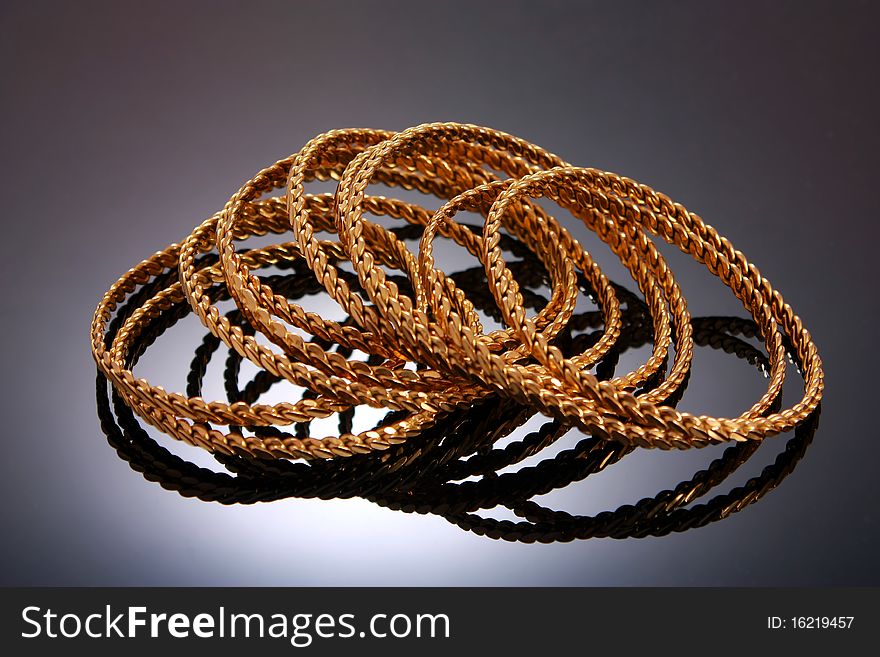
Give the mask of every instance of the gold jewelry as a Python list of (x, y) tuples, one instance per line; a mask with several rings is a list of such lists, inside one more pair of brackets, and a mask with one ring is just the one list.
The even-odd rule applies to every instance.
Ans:
[[(816, 347), (791, 308), (739, 251), (697, 216), (645, 186), (613, 174), (574, 167), (534, 145), (505, 133), (469, 125), (442, 123), (419, 126), (397, 134), (373, 130), (335, 130), (315, 138), (299, 152), (258, 173), (233, 196), (223, 210), (201, 224), (179, 245), (172, 245), (130, 270), (106, 293), (96, 311), (91, 330), (92, 352), (99, 367), (131, 408), (147, 422), (181, 440), (216, 452), (278, 458), (335, 458), (385, 448), (416, 435), (452, 411), (498, 393), (576, 425), (598, 437), (646, 447), (687, 448), (727, 441), (756, 441), (795, 427), (819, 405), (825, 381)], [(666, 403), (688, 374), (693, 348), (690, 314), (673, 275), (647, 234), (658, 236), (703, 263), (733, 291), (754, 318), (769, 353), (770, 379), (765, 395), (737, 419), (722, 419), (681, 413)], [(265, 371), (310, 390), (309, 398), (275, 405), (213, 402), (169, 392), (135, 376), (126, 364), (143, 326), (165, 309), (185, 299), (214, 336)], [(577, 241), (532, 199), (546, 196), (578, 218), (606, 242), (633, 276), (650, 309), (654, 332), (653, 355), (635, 371), (605, 382), (589, 372), (620, 336), (620, 306), (613, 287)], [(406, 412), (404, 416), (370, 431), (321, 439), (221, 433), (211, 424), (261, 426), (305, 423), (364, 404)], [(435, 265), (432, 243), (438, 234), (459, 244), (481, 261), (506, 329), (485, 333), (471, 300)], [(351, 320), (344, 324), (325, 319), (276, 293), (251, 272), (278, 262), (303, 261)], [(499, 249), (502, 227), (533, 252), (549, 274), (550, 300), (535, 316), (527, 316), (521, 292)], [(578, 272), (591, 284), (606, 327), (599, 341), (567, 359), (553, 342), (570, 322), (578, 297)], [(105, 345), (108, 320), (137, 287), (176, 268), (180, 277), (144, 302)], [(781, 391), (785, 373), (783, 337), (791, 343), (806, 381), (801, 401), (787, 409), (767, 414)], [(365, 194), (372, 182), (412, 189), (447, 200), (435, 214), (415, 204)], [(226, 289), (251, 327), (281, 350), (280, 354), (222, 316), (210, 298), (217, 285)], [(369, 213), (425, 227), (417, 256), (389, 230), (364, 218)], [(238, 254), (233, 241), (291, 229), (295, 241)], [(452, 220), (458, 210), (478, 211), (485, 219), (481, 236)], [(304, 193), (305, 182), (339, 178), (336, 195)], [(669, 345), (675, 343), (673, 366), (660, 384), (643, 393), (637, 389), (665, 369)], [(323, 348), (319, 343), (332, 343), (370, 355), (369, 364)], [(403, 272), (413, 292), (411, 297), (386, 276), (385, 267)], [(362, 292), (353, 288), (338, 264), (350, 262)], [(215, 250), (220, 258), (215, 264), (200, 257)], [(287, 185), (284, 198), (264, 197)], [(336, 234), (338, 241), (317, 239), (320, 233)], [(314, 337), (309, 341), (287, 326)]]

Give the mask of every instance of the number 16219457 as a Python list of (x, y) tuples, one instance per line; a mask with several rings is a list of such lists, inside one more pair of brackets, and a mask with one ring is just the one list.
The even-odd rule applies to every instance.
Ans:
[(793, 616), (789, 617), (771, 616), (767, 616), (767, 629), (798, 629), (802, 630), (813, 629), (851, 629), (854, 621), (854, 616)]

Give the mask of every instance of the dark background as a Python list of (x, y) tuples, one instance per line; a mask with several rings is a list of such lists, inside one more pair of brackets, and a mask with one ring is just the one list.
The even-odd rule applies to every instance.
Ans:
[[(875, 374), (877, 202), (878, 6), (867, 2), (78, 2), (3, 2), (1, 7), (3, 251), (2, 265), (4, 445), (0, 584), (177, 584), (880, 585), (877, 558)], [(101, 293), (127, 268), (183, 235), (218, 208), (252, 174), (330, 128), (358, 126), (397, 129), (436, 119), (476, 123), (518, 134), (577, 164), (616, 171), (662, 190), (714, 225), (757, 264), (810, 327), (826, 366), (827, 390), (815, 443), (794, 473), (757, 505), (705, 528), (661, 538), (527, 545), (503, 543), (466, 533), (438, 517), (396, 513), (359, 500), (282, 502), (229, 508), (182, 498), (134, 474), (108, 447), (95, 416), (94, 369), (88, 349), (88, 324)], [(678, 454), (641, 452), (598, 477), (545, 497), (545, 502), (578, 514), (610, 509), (673, 486), (718, 454), (704, 450)], [(734, 415), (748, 407), (766, 382), (749, 366), (701, 349), (683, 409)], [(672, 258), (693, 314), (743, 314), (727, 289), (692, 263)], [(186, 323), (157, 348), (146, 375), (177, 390), (201, 329)], [(751, 475), (782, 449), (783, 436), (759, 451)], [(615, 277), (610, 255), (596, 251)]]

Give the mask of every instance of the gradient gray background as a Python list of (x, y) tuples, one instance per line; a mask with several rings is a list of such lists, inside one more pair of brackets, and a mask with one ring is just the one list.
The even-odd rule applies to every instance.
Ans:
[[(4, 445), (0, 584), (282, 584), (878, 585), (876, 388), (878, 111), (878, 6), (864, 2), (247, 2), (3, 2), (0, 8), (4, 235), (2, 264)], [(187, 233), (258, 169), (296, 150), (314, 135), (330, 128), (360, 126), (400, 129), (434, 119), (484, 124), (523, 136), (577, 164), (620, 172), (662, 190), (716, 226), (769, 277), (810, 327), (826, 364), (828, 388), (819, 431), (806, 459), (781, 486), (752, 508), (706, 528), (666, 538), (531, 546), (498, 542), (462, 532), (441, 518), (397, 513), (360, 501), (290, 501), (232, 509), (181, 498), (135, 475), (108, 447), (96, 420), (88, 324), (99, 295), (128, 267)], [(547, 498), (573, 513), (611, 509), (673, 485), (710, 460), (712, 453), (673, 455), (650, 452), (625, 460), (620, 469)], [(765, 384), (748, 366), (701, 352), (684, 408), (731, 414), (742, 410)], [(742, 313), (725, 287), (680, 257), (672, 262), (695, 314)], [(176, 366), (174, 344), (186, 360), (201, 333), (193, 325), (158, 346), (154, 368)], [(780, 450), (781, 440), (758, 454), (754, 474)]]

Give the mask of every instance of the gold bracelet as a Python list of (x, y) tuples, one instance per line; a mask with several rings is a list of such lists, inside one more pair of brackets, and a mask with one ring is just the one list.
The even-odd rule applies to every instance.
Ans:
[[(496, 387), (539, 406), (543, 412), (562, 414), (592, 433), (634, 445), (683, 448), (733, 440), (758, 439), (790, 429), (809, 415), (819, 402), (824, 384), (820, 358), (807, 330), (765, 278), (719, 234), (687, 210), (645, 186), (608, 173), (570, 167), (558, 158), (514, 137), (480, 127), (455, 124), (430, 124), (409, 129), (361, 153), (347, 168), (337, 190), (336, 223), (347, 254), (370, 297), (386, 314), (407, 313), (406, 303), (392, 304), (383, 298), (390, 292), (382, 286), (383, 274), (373, 268), (363, 240), (359, 240), (363, 223), (360, 199), (375, 172), (385, 160), (402, 149), (434, 154), (451, 150), (450, 143), (481, 146), (504, 150), (532, 165), (533, 172), (516, 181), (499, 197), (484, 228), (484, 245), (489, 245), (493, 228), (517, 190), (531, 188), (544, 195), (556, 191), (559, 202), (575, 213), (597, 201), (590, 192), (597, 187), (605, 194), (604, 219), (617, 220), (620, 239), (639, 239), (630, 229), (642, 227), (700, 260), (736, 294), (761, 328), (772, 361), (771, 382), (766, 396), (738, 419), (720, 419), (681, 413), (667, 406), (658, 405), (559, 361), (553, 351), (534, 339), (534, 332), (522, 326), (525, 318), (517, 313), (516, 290), (495, 252), (484, 253), (486, 270), (499, 307), (508, 311), (505, 318), (520, 323), (519, 332), (531, 351), (538, 348), (557, 361), (555, 370), (567, 368), (568, 381), (576, 380), (577, 387), (564, 395), (557, 389), (555, 371), (533, 378), (494, 357), (473, 334), (454, 317), (443, 318), (449, 340), (449, 353), (459, 355), (458, 364), (466, 363), (471, 375), (491, 379)], [(792, 407), (764, 418), (760, 414), (779, 393), (784, 376), (784, 357), (777, 322), (795, 348), (804, 367), (805, 389), (802, 399)]]
[[(381, 449), (415, 436), (449, 412), (498, 393), (576, 425), (598, 437), (638, 446), (685, 449), (725, 441), (756, 441), (795, 427), (819, 405), (824, 384), (821, 362), (812, 339), (790, 307), (739, 251), (697, 216), (645, 186), (607, 172), (573, 167), (554, 155), (511, 135), (469, 124), (427, 124), (398, 133), (371, 130), (334, 130), (311, 141), (299, 152), (258, 173), (233, 196), (223, 210), (198, 226), (180, 245), (172, 245), (129, 271), (106, 293), (96, 311), (91, 330), (92, 352), (99, 367), (129, 406), (147, 422), (177, 438), (213, 451), (273, 458), (335, 458)], [(714, 418), (681, 413), (666, 403), (687, 376), (694, 346), (690, 316), (678, 285), (648, 234), (658, 236), (694, 257), (733, 291), (753, 317), (770, 356), (768, 391), (738, 419)], [(169, 392), (135, 376), (126, 364), (144, 324), (184, 298), (214, 336), (259, 367), (310, 391), (309, 398), (275, 405), (213, 402)], [(653, 353), (640, 368), (610, 380), (601, 380), (589, 371), (614, 345), (620, 334), (620, 305), (614, 289), (582, 246), (533, 199), (546, 196), (586, 224), (620, 259), (645, 297), (654, 328)], [(406, 416), (366, 432), (319, 439), (222, 433), (211, 425), (271, 426), (307, 422), (362, 405), (404, 411)], [(457, 243), (481, 262), (505, 328), (486, 333), (469, 296), (435, 265), (432, 243), (438, 234)], [(304, 263), (350, 319), (343, 324), (325, 319), (272, 291), (251, 270), (291, 260)], [(550, 299), (534, 316), (527, 316), (521, 291), (499, 248), (502, 227), (531, 252), (549, 275)], [(604, 324), (603, 336), (582, 352), (565, 358), (555, 341), (571, 321), (578, 296), (578, 275), (592, 287)], [(177, 268), (180, 278), (141, 304), (106, 345), (106, 327), (115, 310), (139, 285)], [(781, 392), (785, 373), (783, 338), (791, 343), (805, 378), (803, 398), (788, 409), (767, 413)], [(416, 205), (365, 193), (373, 182), (420, 191), (447, 201), (434, 213)], [(424, 227), (417, 255), (394, 232), (364, 218), (367, 212)], [(230, 323), (211, 302), (210, 289), (225, 288), (250, 326), (248, 332)], [(293, 242), (237, 253), (234, 241), (293, 229)], [(476, 211), (485, 218), (481, 236), (452, 220), (461, 210)], [(336, 195), (304, 193), (308, 180), (338, 178)], [(323, 348), (321, 342), (368, 354), (370, 364)], [(401, 272), (412, 291), (406, 294), (386, 276), (384, 267)], [(665, 373), (669, 345), (675, 343), (673, 363), (659, 384), (640, 392), (639, 387)], [(349, 262), (359, 283), (353, 289), (338, 264)], [(255, 331), (281, 349), (281, 354), (257, 341)], [(202, 256), (217, 251), (217, 263), (203, 262)], [(286, 186), (285, 198), (264, 197)], [(317, 239), (320, 233), (336, 234), (338, 241)], [(288, 325), (313, 337), (307, 341)]]

